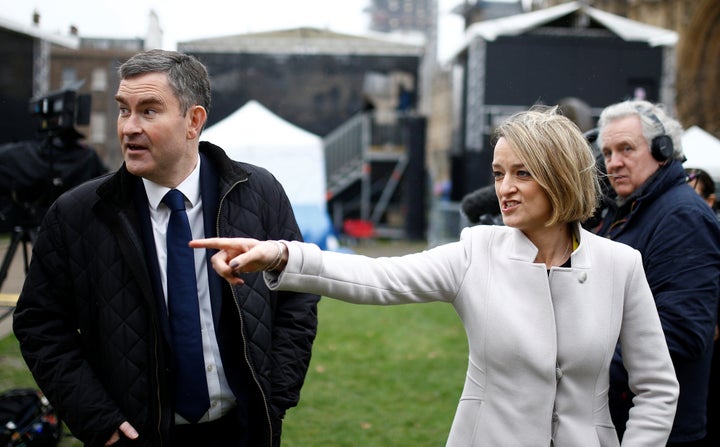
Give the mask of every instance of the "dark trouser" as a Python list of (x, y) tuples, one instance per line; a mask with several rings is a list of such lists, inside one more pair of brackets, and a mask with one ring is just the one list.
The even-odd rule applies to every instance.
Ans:
[(632, 401), (633, 395), (629, 388), (617, 390), (619, 389), (611, 387), (608, 393), (610, 414), (618, 436), (621, 441), (625, 431), (627, 421), (629, 417), (629, 411), (632, 406)]
[(248, 443), (247, 428), (239, 425), (237, 421), (237, 417), (234, 411), (222, 418), (214, 421), (196, 424), (188, 424), (176, 425), (171, 428), (171, 447), (176, 447), (191, 446), (196, 447), (200, 446), (205, 447), (247, 447)]
[[(622, 440), (626, 425), (629, 415), (629, 411), (632, 406), (633, 393), (628, 389), (619, 392), (615, 391), (609, 393), (609, 400), (611, 412), (611, 416), (620, 440)], [(697, 441), (679, 442), (668, 442), (665, 447), (712, 447), (704, 440), (695, 440)]]
[(711, 366), (707, 413), (707, 435), (704, 445), (708, 447), (715, 447), (720, 446), (720, 340), (714, 341), (714, 349)]

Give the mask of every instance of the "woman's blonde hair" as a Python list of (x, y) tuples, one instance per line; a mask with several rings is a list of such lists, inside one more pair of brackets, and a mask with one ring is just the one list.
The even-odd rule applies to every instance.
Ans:
[(533, 177), (548, 195), (553, 211), (547, 226), (558, 223), (581, 222), (592, 216), (598, 204), (600, 189), (594, 155), (588, 142), (579, 129), (571, 120), (559, 114), (557, 106), (548, 108), (536, 108), (513, 115), (499, 126), (495, 133), (496, 141), (501, 137), (505, 139)]

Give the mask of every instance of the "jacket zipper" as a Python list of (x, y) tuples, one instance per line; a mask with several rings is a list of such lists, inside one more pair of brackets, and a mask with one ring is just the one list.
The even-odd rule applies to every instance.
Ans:
[[(160, 393), (160, 379), (159, 364), (160, 366), (159, 357), (159, 349), (158, 338), (154, 336), (155, 358), (155, 372), (156, 382), (158, 385), (156, 388), (156, 394), (158, 405), (157, 431), (160, 445), (164, 445), (164, 438), (162, 434), (163, 404), (162, 399)], [(158, 333), (160, 330), (158, 327)]]
[[(246, 363), (250, 370), (253, 380), (261, 394), (265, 410), (265, 415), (268, 423), (269, 433), (269, 441), (268, 446), (272, 446), (273, 432), (272, 421), (270, 416), (269, 405), (267, 398), (261, 385), (257, 377), (256, 372), (249, 357), (248, 356), (247, 341), (244, 328), (244, 320), (235, 291), (231, 286), (231, 291), (234, 303), (238, 312), (241, 328), (241, 334), (243, 342), (243, 353)], [(220, 213), (228, 194), (239, 184), (247, 181), (247, 179), (236, 182), (230, 186), (225, 194), (221, 197), (216, 218), (216, 233), (220, 238), (220, 224), (219, 226)]]

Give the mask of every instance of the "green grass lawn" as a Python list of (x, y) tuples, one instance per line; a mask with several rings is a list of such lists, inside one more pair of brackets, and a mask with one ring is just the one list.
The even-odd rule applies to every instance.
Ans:
[[(284, 424), (283, 447), (343, 447), (372, 446), (415, 447), (444, 445), (462, 387), (467, 361), (467, 345), (462, 325), (450, 305), (437, 303), (383, 307), (352, 305), (324, 298), (319, 305), (319, 328), (309, 372), (303, 389), (299, 406), (288, 411)], [(0, 341), (0, 390), (21, 387), (36, 387), (19, 354), (16, 339), (11, 334)], [(70, 437), (62, 440), (61, 447), (80, 446), (79, 442)]]
[(288, 447), (315, 446), (351, 447), (360, 446), (444, 446), (462, 387), (467, 363), (467, 344), (462, 326), (451, 305), (436, 303), (382, 307), (353, 305), (324, 298), (319, 307), (319, 327), (310, 368), (299, 406), (289, 411), (284, 426), (283, 446)]

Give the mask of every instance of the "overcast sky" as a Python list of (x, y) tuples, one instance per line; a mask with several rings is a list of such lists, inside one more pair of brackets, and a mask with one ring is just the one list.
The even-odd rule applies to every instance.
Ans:
[[(66, 34), (71, 25), (76, 26), (83, 37), (144, 37), (148, 27), (150, 10), (154, 10), (159, 18), (160, 26), (164, 33), (163, 48), (176, 49), (176, 42), (194, 39), (307, 26), (330, 29), (334, 31), (360, 34), (367, 30), (368, 19), (363, 10), (371, 0), (208, 0), (189, 2), (182, 0), (3, 0), (4, 5), (0, 9), (0, 17), (25, 25), (30, 25), (34, 9), (41, 14), (41, 28), (45, 31)], [(462, 19), (449, 11), (465, 0), (439, 0), (439, 52), (441, 57), (453, 51), (462, 41)]]

